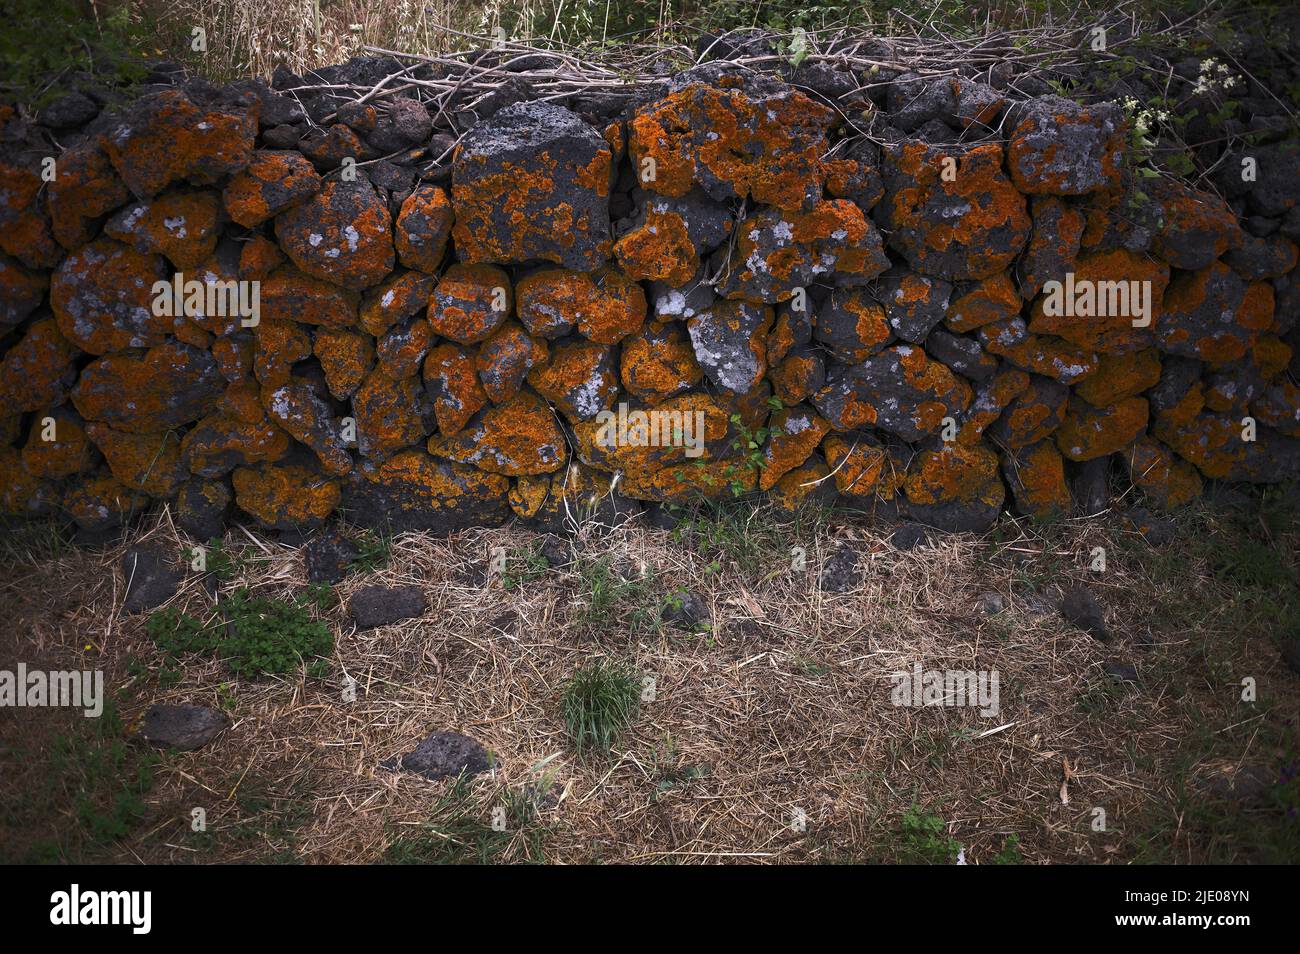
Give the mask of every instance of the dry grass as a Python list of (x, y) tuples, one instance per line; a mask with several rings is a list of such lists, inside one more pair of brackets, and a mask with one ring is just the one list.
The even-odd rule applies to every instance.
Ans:
[[(1279, 660), (1266, 602), (1237, 600), (1210, 572), (1201, 540), (1154, 551), (1112, 517), (1035, 529), (1013, 526), (988, 539), (949, 535), (908, 554), (892, 549), (887, 529), (837, 516), (784, 524), (762, 511), (746, 526), (730, 517), (675, 542), (668, 532), (632, 525), (608, 534), (581, 534), (573, 567), (535, 574), (507, 591), (488, 567), (492, 547), (506, 547), (514, 573), (536, 536), (517, 528), (396, 537), (386, 569), (345, 579), (327, 618), (338, 634), (329, 678), (233, 680), (215, 660), (191, 658), (166, 689), (166, 661), (144, 634), (144, 618), (121, 616), (120, 550), (30, 552), (0, 589), (13, 641), (0, 660), (104, 670), (130, 724), (152, 703), (186, 701), (227, 707), (234, 726), (204, 751), (163, 756), (142, 817), (129, 836), (107, 846), (84, 845), (69, 836), (74, 820), (58, 799), (0, 813), (0, 840), (14, 856), (60, 830), (64, 855), (149, 861), (284, 860), (369, 863), (400, 852), (422, 857), (455, 843), (497, 861), (907, 861), (898, 825), (912, 803), (941, 818), (972, 864), (991, 861), (1015, 834), (1026, 862), (1259, 860), (1272, 815), (1207, 797), (1198, 778), (1277, 762), (1297, 717), (1296, 677)], [(579, 665), (598, 656), (630, 660), (658, 689), (608, 760), (574, 755), (560, 713), (561, 686)], [(889, 674), (920, 661), (925, 668), (996, 669), (1001, 677), (1001, 713), (989, 720), (970, 709), (892, 706)], [(458, 787), (379, 769), (435, 728), (467, 732), (494, 753), (496, 770)], [(69, 713), (26, 710), (0, 737), (20, 767), (2, 783), (11, 806), (33, 796), (48, 777), (51, 737), (84, 720)], [(221, 589), (247, 585), (266, 593), (298, 593), (306, 583), (299, 552), (236, 528), (226, 546), (247, 546), (247, 562)], [(430, 601), (422, 619), (357, 633), (344, 609), (356, 587), (376, 582), (420, 584)], [(1120, 638), (1109, 647), (1067, 627), (1053, 609), (1053, 597), (1072, 580), (1095, 587)], [(867, 555), (863, 584), (843, 596), (822, 592), (814, 568), (845, 542)], [(694, 635), (651, 620), (670, 594), (683, 587), (703, 596), (712, 613), (713, 632)], [(619, 567), (631, 580), (608, 612), (593, 612), (588, 594), (596, 565)], [(1107, 658), (1135, 663), (1141, 686), (1115, 690), (1100, 673)], [(213, 600), (195, 577), (172, 603), (199, 612)], [(163, 513), (142, 535), (186, 546)], [(1002, 593), (1007, 609), (991, 618), (976, 608), (985, 591)], [(496, 805), (509, 808), (509, 831), (496, 835), (486, 826)], [(1239, 701), (1244, 674), (1258, 681), (1258, 703)], [(1094, 546), (1107, 547), (1107, 573), (1087, 569)], [(188, 830), (194, 807), (206, 808), (208, 833)], [(806, 548), (808, 570), (792, 570), (789, 547)], [(345, 675), (358, 681), (357, 702), (342, 701)], [(1095, 807), (1106, 810), (1107, 832), (1092, 831)]]

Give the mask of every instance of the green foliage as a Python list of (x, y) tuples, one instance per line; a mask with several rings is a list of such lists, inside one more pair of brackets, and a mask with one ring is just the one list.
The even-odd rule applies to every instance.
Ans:
[(954, 862), (962, 846), (947, 834), (945, 821), (938, 816), (924, 813), (918, 805), (912, 804), (902, 819), (900, 831), (903, 852), (908, 862), (926, 864), (950, 864)]
[(55, 739), (50, 752), (51, 788), (46, 796), (56, 804), (68, 803), (76, 823), (76, 832), (63, 832), (62, 843), (53, 842), (37, 850), (49, 860), (81, 852), (83, 839), (92, 847), (101, 847), (130, 834), (145, 814), (145, 797), (152, 788), (157, 760), (156, 754), (128, 745), (114, 699), (108, 699), (100, 718), (78, 721), (74, 730)]
[(527, 546), (515, 549), (508, 555), (502, 577), (503, 588), (508, 591), (514, 590), (543, 577), (549, 571), (549, 562), (534, 543)]
[(600, 659), (587, 664), (576, 671), (563, 690), (561, 708), (568, 732), (575, 749), (580, 754), (591, 752), (603, 754), (609, 752), (625, 730), (631, 725), (639, 709), (641, 686), (641, 675), (629, 664), (607, 659)]
[(586, 624), (599, 628), (611, 627), (616, 623), (630, 634), (657, 622), (659, 608), (654, 599), (654, 579), (650, 576), (625, 579), (616, 569), (610, 555), (595, 560), (582, 562), (578, 568), (585, 600), (582, 618)]
[(386, 567), (391, 557), (391, 539), (367, 529), (354, 540), (358, 550), (357, 556), (350, 563), (351, 570), (364, 573), (376, 571)]
[(1000, 851), (993, 857), (992, 864), (997, 865), (1020, 865), (1025, 862), (1019, 846), (1019, 836), (1013, 833), (1006, 838)]
[(0, 31), (0, 72), (5, 88), (20, 101), (39, 107), (68, 88), (59, 81), (69, 72), (94, 72), (98, 79), (125, 86), (141, 81), (146, 73), (144, 60), (136, 51), (142, 48), (139, 27), (131, 20), (131, 4), (121, 4), (101, 18), (89, 17), (75, 0), (6, 0), (3, 12), (4, 27)]
[(174, 658), (183, 653), (215, 653), (236, 675), (251, 676), (286, 673), (300, 666), (304, 660), (327, 655), (333, 649), (333, 635), (325, 623), (312, 617), (310, 610), (315, 594), (308, 594), (292, 601), (253, 595), (247, 588), (239, 588), (222, 603), (219, 615), (206, 622), (174, 609), (160, 610), (151, 615), (146, 624), (146, 632), (158, 647)]
[(405, 832), (392, 838), (382, 858), (384, 864), (419, 865), (488, 864), (512, 860), (508, 850), (517, 842), (522, 853), (522, 860), (533, 863), (544, 863), (543, 845), (545, 828), (539, 824), (538, 799), (547, 795), (544, 789), (521, 790), (507, 789), (504, 794), (504, 829), (494, 829), (472, 802), (469, 781), (462, 775), (433, 806), (430, 820), (413, 832)]

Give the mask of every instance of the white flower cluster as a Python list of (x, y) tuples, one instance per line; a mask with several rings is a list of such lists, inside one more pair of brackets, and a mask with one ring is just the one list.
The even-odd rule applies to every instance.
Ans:
[(1133, 131), (1136, 136), (1145, 138), (1155, 124), (1169, 120), (1168, 110), (1145, 107), (1133, 97), (1126, 97), (1121, 104), (1130, 117), (1133, 127)]
[(1227, 91), (1238, 85), (1240, 78), (1231, 74), (1227, 65), (1212, 57), (1201, 61), (1197, 80), (1194, 89), (1195, 94), (1203, 94), (1218, 91)]

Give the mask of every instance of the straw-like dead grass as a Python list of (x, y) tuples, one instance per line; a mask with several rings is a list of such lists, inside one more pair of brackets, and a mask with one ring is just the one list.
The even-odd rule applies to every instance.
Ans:
[[(892, 548), (888, 528), (840, 515), (789, 524), (763, 511), (748, 526), (732, 515), (682, 538), (638, 524), (577, 537), (574, 565), (527, 574), (506, 590), (490, 559), (501, 546), (519, 568), (537, 536), (519, 528), (484, 529), (442, 538), (410, 533), (392, 539), (387, 567), (346, 578), (326, 616), (338, 635), (328, 678), (233, 679), (217, 660), (187, 658), (170, 686), (167, 662), (144, 634), (144, 617), (122, 616), (121, 546), (103, 552), (54, 547), (14, 562), (0, 589), (10, 636), (0, 667), (103, 668), (129, 728), (152, 702), (192, 702), (227, 708), (234, 725), (200, 752), (162, 755), (141, 817), (127, 837), (104, 847), (76, 838), (77, 817), (49, 789), (51, 740), (90, 721), (70, 712), (23, 710), (0, 734), (8, 754), (0, 839), (15, 856), (52, 837), (61, 845), (54, 855), (154, 861), (442, 859), (463, 846), (468, 856), (500, 861), (909, 861), (898, 827), (909, 807), (940, 817), (971, 863), (993, 861), (1015, 835), (1025, 861), (1258, 860), (1262, 848), (1249, 832), (1276, 823), (1275, 810), (1206, 794), (1205, 776), (1275, 770), (1297, 713), (1296, 676), (1280, 661), (1266, 593), (1242, 598), (1210, 573), (1204, 541), (1186, 535), (1166, 550), (1152, 549), (1115, 516), (1038, 528), (1008, 523), (987, 539), (944, 535), (909, 553)], [(599, 656), (628, 661), (653, 680), (652, 695), (608, 759), (576, 756), (566, 735), (559, 694), (581, 664)], [(986, 719), (974, 708), (893, 706), (891, 672), (930, 669), (997, 670), (1001, 712)], [(379, 768), (437, 728), (464, 732), (492, 751), (496, 770), (457, 787)], [(244, 554), (222, 593), (243, 585), (271, 594), (300, 593), (306, 581), (299, 551), (236, 527), (225, 545)], [(345, 608), (356, 588), (374, 582), (419, 584), (429, 597), (423, 618), (357, 633)], [(1055, 611), (1055, 596), (1074, 583), (1096, 591), (1116, 638), (1105, 645), (1068, 626)], [(680, 589), (700, 595), (711, 612), (712, 631), (694, 633), (654, 622), (666, 601)], [(840, 596), (818, 588), (818, 567), (844, 544), (862, 553), (863, 582)], [(592, 612), (587, 594), (597, 564), (631, 579), (604, 612)], [(199, 612), (214, 599), (196, 575), (170, 604)], [(189, 546), (164, 513), (133, 537)], [(1108, 659), (1136, 665), (1140, 683), (1120, 686), (1101, 672)], [(989, 591), (1002, 595), (1006, 609), (989, 616), (979, 606)], [(741, 539), (758, 549), (741, 569), (733, 559)], [(1227, 812), (1233, 825), (1197, 821), (1202, 811)], [(1107, 549), (1106, 573), (1089, 569), (1097, 546)], [(1256, 680), (1258, 702), (1241, 701), (1245, 677)], [(491, 830), (494, 806), (506, 809), (506, 832)], [(190, 830), (194, 808), (206, 810), (206, 833)], [(806, 568), (796, 570), (791, 547), (806, 550)], [(348, 677), (357, 683), (356, 702), (344, 701)]]

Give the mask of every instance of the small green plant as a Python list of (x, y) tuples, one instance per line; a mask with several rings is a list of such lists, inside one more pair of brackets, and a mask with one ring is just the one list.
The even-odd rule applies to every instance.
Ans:
[(310, 659), (327, 655), (333, 649), (333, 635), (325, 624), (311, 615), (312, 599), (310, 595), (288, 600), (253, 595), (247, 588), (240, 588), (223, 601), (216, 616), (207, 623), (175, 609), (156, 611), (146, 623), (146, 632), (160, 649), (169, 654), (169, 663), (182, 653), (213, 653), (220, 657), (235, 675), (255, 676), (288, 672)]
[(545, 828), (540, 825), (536, 792), (508, 789), (504, 793), (503, 813), (496, 824), (482, 817), (481, 811), (471, 800), (472, 789), (467, 779), (461, 776), (433, 806), (430, 820), (413, 831), (404, 832), (393, 837), (384, 852), (383, 863), (409, 865), (487, 864), (512, 860), (511, 847), (518, 843), (524, 861), (539, 863), (544, 861), (543, 846)]
[(577, 567), (586, 603), (581, 617), (587, 625), (599, 628), (611, 627), (616, 623), (632, 632), (636, 632), (657, 622), (659, 615), (659, 607), (654, 599), (653, 577), (649, 576), (626, 579), (616, 570), (611, 557), (604, 556), (594, 560), (583, 562)]
[(508, 591), (514, 590), (545, 576), (549, 568), (549, 563), (546, 558), (535, 545), (530, 545), (515, 549), (508, 555), (502, 577), (503, 588)]
[(385, 568), (391, 557), (391, 539), (367, 529), (355, 539), (358, 552), (349, 565), (351, 571), (366, 573)]
[(938, 816), (923, 812), (918, 805), (912, 804), (902, 819), (900, 830), (903, 851), (909, 862), (925, 864), (950, 864), (954, 862), (961, 848), (960, 844), (948, 835), (944, 821)]
[(601, 659), (586, 664), (575, 672), (563, 690), (561, 709), (569, 735), (576, 751), (582, 754), (590, 752), (608, 753), (622, 734), (632, 723), (639, 709), (642, 679), (633, 666), (617, 661)]
[(1020, 849), (1020, 843), (1018, 835), (1012, 833), (1005, 840), (1001, 849), (992, 859), (992, 864), (1001, 866), (1010, 865), (1020, 865), (1024, 863), (1024, 859)]

